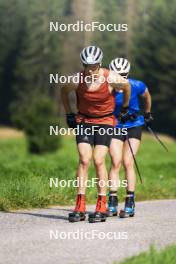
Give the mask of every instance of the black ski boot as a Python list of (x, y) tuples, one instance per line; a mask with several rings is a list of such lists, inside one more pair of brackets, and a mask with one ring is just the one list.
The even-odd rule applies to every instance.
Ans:
[(119, 214), (119, 217), (122, 218), (133, 217), (135, 213), (135, 205), (134, 198), (134, 194), (127, 194), (127, 196), (125, 202), (125, 206), (124, 210), (121, 210)]
[(108, 217), (117, 216), (118, 212), (118, 208), (117, 210), (118, 204), (118, 199), (117, 195), (114, 196), (113, 194), (112, 196), (110, 192), (109, 197), (108, 206), (107, 215)]

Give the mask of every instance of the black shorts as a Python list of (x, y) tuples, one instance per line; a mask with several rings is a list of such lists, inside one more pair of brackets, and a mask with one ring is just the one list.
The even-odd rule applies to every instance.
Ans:
[[(142, 126), (136, 126), (138, 127), (127, 128), (128, 136), (128, 138), (135, 138), (139, 140), (141, 140), (142, 134)], [(126, 135), (124, 135), (121, 133), (120, 132), (119, 136), (117, 132), (115, 136), (115, 134), (111, 137), (122, 141), (125, 141), (126, 139)]]
[(113, 131), (114, 127), (109, 125), (95, 124), (94, 124), (83, 123), (78, 125), (79, 128), (78, 135), (76, 135), (76, 140), (77, 144), (82, 143), (87, 143), (91, 145), (91, 146), (102, 145), (109, 147), (110, 145), (113, 134)]

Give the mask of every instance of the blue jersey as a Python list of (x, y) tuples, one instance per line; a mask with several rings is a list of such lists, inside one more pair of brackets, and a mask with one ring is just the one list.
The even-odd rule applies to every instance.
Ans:
[[(140, 108), (139, 107), (139, 96), (143, 94), (145, 91), (147, 87), (146, 86), (142, 81), (132, 79), (128, 79), (131, 86), (131, 94), (129, 104), (129, 113), (131, 114), (135, 113), (139, 113)], [(116, 127), (120, 128), (124, 127), (125, 128), (129, 128), (133, 127), (140, 126), (144, 125), (144, 118), (142, 115), (138, 115), (136, 119), (133, 121), (128, 121), (124, 124), (118, 121), (118, 123)], [(116, 107), (115, 105), (114, 115), (117, 117), (119, 114), (122, 107), (123, 101), (123, 92), (115, 92), (115, 97)]]

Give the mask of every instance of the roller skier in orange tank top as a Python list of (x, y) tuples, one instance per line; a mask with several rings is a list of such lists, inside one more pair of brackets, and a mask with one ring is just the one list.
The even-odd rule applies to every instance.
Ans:
[[(85, 220), (85, 214), (86, 208), (85, 203), (86, 181), (88, 177), (88, 170), (91, 160), (93, 159), (95, 166), (97, 179), (98, 197), (95, 212), (89, 215), (89, 222), (102, 221), (106, 221), (106, 186), (107, 172), (105, 162), (105, 158), (107, 154), (112, 137), (112, 133), (109, 132), (115, 127), (115, 121), (113, 113), (115, 105), (113, 91), (123, 90), (124, 94), (123, 104), (120, 115), (122, 119), (128, 119), (128, 107), (130, 95), (130, 85), (128, 81), (116, 73), (105, 69), (101, 68), (103, 54), (100, 48), (94, 46), (90, 46), (83, 49), (80, 56), (84, 69), (79, 75), (83, 74), (83, 81), (80, 81), (79, 84), (72, 82), (65, 84), (62, 88), (61, 94), (66, 114), (68, 127), (76, 128), (74, 127), (83, 128), (83, 132), (76, 136), (77, 147), (79, 155), (79, 163), (77, 171), (77, 178), (79, 183), (75, 208), (73, 212), (69, 214), (69, 221), (73, 222)], [(74, 90), (77, 98), (77, 114), (72, 113), (69, 97), (69, 93)], [(99, 184), (103, 182), (105, 184)]]

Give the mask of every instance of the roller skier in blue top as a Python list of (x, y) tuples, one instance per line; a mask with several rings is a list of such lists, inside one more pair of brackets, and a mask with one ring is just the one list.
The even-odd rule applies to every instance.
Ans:
[[(117, 194), (119, 183), (119, 173), (122, 162), (125, 170), (125, 174), (127, 182), (127, 193), (125, 201), (125, 205), (124, 210), (120, 210), (119, 216), (123, 218), (131, 216), (134, 216), (135, 210), (135, 190), (136, 176), (134, 166), (134, 160), (130, 149), (128, 139), (133, 151), (134, 155), (136, 155), (138, 151), (140, 145), (142, 132), (142, 127), (144, 123), (149, 124), (152, 122), (153, 118), (151, 112), (151, 96), (147, 87), (146, 84), (141, 81), (129, 78), (128, 77), (130, 70), (130, 64), (128, 60), (123, 58), (117, 58), (112, 60), (109, 66), (110, 70), (114, 71), (129, 80), (131, 87), (131, 95), (129, 105), (128, 112), (131, 118), (124, 123), (121, 123), (119, 119), (119, 115), (123, 99), (123, 91), (115, 92), (115, 97), (116, 105), (115, 109), (114, 114), (118, 121), (116, 128), (127, 128), (128, 136), (116, 133), (115, 133), (112, 139), (110, 147), (110, 154), (112, 162), (110, 171), (108, 177), (111, 183), (109, 195), (108, 210), (108, 216), (114, 216), (118, 214), (118, 198)], [(140, 114), (139, 97), (143, 97), (145, 101), (145, 112), (144, 116)]]

